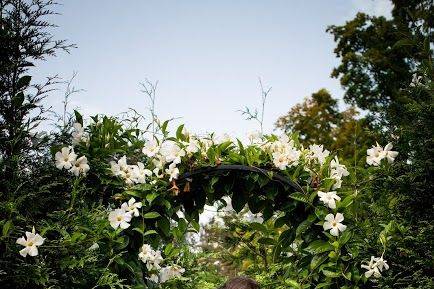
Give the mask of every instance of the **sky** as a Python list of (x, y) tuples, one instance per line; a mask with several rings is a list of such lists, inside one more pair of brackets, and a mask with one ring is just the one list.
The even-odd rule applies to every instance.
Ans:
[[(99, 113), (115, 115), (132, 108), (148, 116), (149, 101), (141, 91), (140, 83), (147, 79), (153, 82), (158, 81), (156, 97), (156, 111), (160, 119), (178, 118), (175, 123), (184, 123), (189, 130), (196, 133), (213, 132), (244, 136), (247, 132), (259, 129), (257, 123), (246, 121), (239, 111), (247, 106), (253, 108), (260, 106), (260, 92), (258, 78), (262, 79), (263, 85), (272, 88), (265, 107), (264, 132), (272, 132), (276, 119), (305, 97), (322, 88), (328, 89), (334, 97), (342, 98), (343, 93), (338, 80), (330, 78), (331, 71), (339, 62), (333, 53), (335, 45), (332, 36), (325, 32), (328, 25), (341, 24), (350, 19), (359, 11), (377, 15), (390, 16), (391, 5), (388, 0), (298, 0), (272, 0), (166, 1), (134, 0), (124, 1), (102, 0), (72, 0), (59, 2), (63, 4), (55, 9), (61, 14), (49, 19), (59, 26), (54, 32), (55, 37), (68, 40), (78, 46), (70, 54), (62, 53), (39, 64), (33, 73), (35, 79), (40, 80), (45, 76), (57, 74), (65, 80), (77, 72), (73, 85), (82, 91), (71, 96), (69, 109), (79, 108), (85, 116)], [(60, 113), (65, 86), (60, 84), (57, 91), (49, 95), (45, 102)]]

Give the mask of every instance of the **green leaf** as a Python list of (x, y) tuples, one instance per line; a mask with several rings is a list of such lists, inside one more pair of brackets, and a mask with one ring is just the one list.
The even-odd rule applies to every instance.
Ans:
[(82, 126), (83, 124), (83, 118), (81, 114), (76, 110), (74, 110), (74, 111), (76, 122), (81, 124)]
[(325, 241), (321, 240), (316, 240), (312, 242), (304, 249), (304, 250), (312, 254), (320, 254), (325, 252), (334, 250), (334, 247), (329, 243)]
[(21, 77), (18, 81), (17, 84), (17, 89), (20, 90), (27, 87), (29, 85), (31, 80), (31, 76), (26, 75), (26, 76)]
[(3, 236), (9, 235), (8, 234), (8, 233), (10, 229), (13, 225), (12, 220), (8, 220), (3, 226), (2, 231)]
[(171, 235), (170, 234), (170, 223), (168, 219), (164, 217), (158, 219), (157, 224), (159, 229), (167, 236)]
[(149, 212), (145, 214), (144, 213), (143, 218), (148, 219), (152, 219), (157, 218), (161, 216), (158, 212)]
[(264, 237), (257, 240), (259, 241), (256, 241), (260, 244), (269, 245), (274, 245), (275, 243), (275, 242), (272, 238)]
[(148, 230), (142, 235), (145, 236), (146, 236), (154, 234), (158, 234), (157, 231), (153, 230)]
[(184, 128), (184, 124), (183, 124), (179, 126), (176, 131), (176, 138), (180, 140), (184, 140), (183, 129)]
[(340, 276), (340, 273), (335, 272), (327, 270), (322, 270), (322, 273), (327, 277), (332, 278), (336, 278)]
[(311, 270), (315, 270), (318, 266), (325, 262), (328, 258), (328, 254), (323, 254), (321, 255), (315, 255), (312, 259), (310, 264), (310, 268)]
[(291, 194), (289, 197), (295, 200), (305, 203), (309, 203), (308, 198), (303, 194), (299, 192), (298, 192)]

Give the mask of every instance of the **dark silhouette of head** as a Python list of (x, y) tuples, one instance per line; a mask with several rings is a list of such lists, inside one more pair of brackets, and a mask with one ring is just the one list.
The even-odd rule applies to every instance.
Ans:
[(236, 277), (230, 280), (222, 287), (219, 289), (260, 289), (259, 285), (253, 280), (249, 278), (239, 276), (241, 277)]

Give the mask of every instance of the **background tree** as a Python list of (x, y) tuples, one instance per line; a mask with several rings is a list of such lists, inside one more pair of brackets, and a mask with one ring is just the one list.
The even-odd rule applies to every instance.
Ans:
[(321, 89), (307, 98), (301, 103), (297, 104), (285, 115), (280, 117), (275, 124), (277, 128), (279, 128), (286, 132), (298, 132), (300, 135), (300, 141), (306, 146), (313, 144), (323, 144), (326, 148), (338, 151), (340, 156), (348, 160), (352, 160), (359, 153), (357, 160), (362, 158), (361, 152), (366, 150), (366, 148), (375, 142), (375, 134), (372, 128), (364, 118), (360, 118), (357, 110), (353, 107), (341, 112), (338, 106), (338, 101), (332, 97), (326, 89)]
[(433, 189), (434, 161), (434, 121), (433, 57), (434, 5), (432, 1), (414, 1), (393, 1), (392, 18), (375, 17), (360, 13), (352, 20), (341, 26), (329, 26), (328, 31), (333, 34), (337, 43), (335, 53), (341, 60), (340, 65), (333, 70), (332, 76), (339, 79), (345, 91), (345, 101), (367, 111), (369, 122), (377, 127), (377, 131), (381, 134), (380, 142), (392, 141), (399, 152), (399, 162), (392, 168), (378, 171), (374, 177), (377, 181), (370, 191), (369, 206), (375, 213), (369, 217), (373, 220), (393, 221), (402, 226), (402, 237), (391, 246), (392, 261), (396, 266), (390, 278), (382, 284), (386, 288), (427, 288), (433, 286), (432, 254), (434, 246), (431, 236), (434, 230), (432, 226), (434, 205)]

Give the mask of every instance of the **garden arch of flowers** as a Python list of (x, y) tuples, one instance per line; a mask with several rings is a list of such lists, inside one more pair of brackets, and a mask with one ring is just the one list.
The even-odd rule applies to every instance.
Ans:
[[(369, 278), (379, 278), (388, 267), (381, 252), (365, 264), (359, 264), (353, 260), (361, 249), (352, 242), (358, 225), (348, 212), (352, 210), (357, 192), (341, 189), (349, 174), (347, 168), (339, 162), (338, 156), (330, 152), (321, 145), (312, 145), (307, 148), (300, 145), (296, 135), (269, 135), (251, 134), (245, 142), (225, 136), (217, 137), (213, 134), (200, 137), (191, 134), (181, 125), (173, 135), (167, 131), (168, 122), (158, 123), (153, 131), (139, 129), (134, 125), (126, 125), (115, 118), (94, 115), (90, 124), (84, 127), (82, 117), (77, 111), (71, 141), (52, 148), (55, 164), (58, 169), (67, 171), (72, 180), (70, 207), (74, 207), (79, 198), (83, 202), (104, 203), (107, 208), (107, 225), (118, 238), (122, 248), (126, 252), (118, 263), (140, 284), (150, 288), (157, 288), (160, 284), (184, 274), (184, 269), (176, 264), (176, 257), (179, 253), (175, 243), (188, 232), (199, 231), (198, 217), (206, 204), (212, 204), (229, 195), (234, 210), (239, 212), (247, 205), (252, 213), (262, 213), (264, 220), (274, 219), (274, 226), (282, 229), (278, 242), (265, 238), (261, 242), (272, 246), (274, 256), (297, 250), (293, 260), (300, 268), (298, 276), (288, 276), (288, 286), (303, 288), (314, 285), (318, 288), (349, 288)], [(19, 252), (23, 257), (43, 254), (43, 246), (50, 242), (49, 238), (44, 238), (34, 229), (16, 242), (25, 247)], [(384, 160), (393, 161), (397, 154), (390, 145), (383, 148), (378, 145), (368, 151), (367, 163), (376, 166)], [(261, 224), (255, 222), (253, 228), (261, 231)]]

